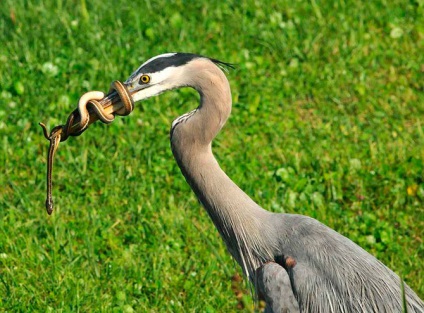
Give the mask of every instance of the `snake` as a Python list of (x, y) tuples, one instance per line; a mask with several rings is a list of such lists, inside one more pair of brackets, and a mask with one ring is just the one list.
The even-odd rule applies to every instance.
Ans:
[[(108, 95), (111, 95), (115, 90), (123, 107), (116, 108), (114, 106), (111, 113), (106, 110), (108, 106), (113, 105), (113, 100), (102, 103), (98, 100), (106, 99), (104, 93), (100, 91), (91, 91), (84, 94), (80, 97), (78, 104), (78, 108), (70, 114), (65, 124), (54, 127), (49, 134), (46, 125), (42, 123), (38, 123), (42, 127), (44, 136), (50, 143), (47, 156), (47, 194), (45, 204), (46, 210), (49, 215), (53, 213), (52, 181), (53, 161), (60, 142), (64, 141), (70, 136), (79, 136), (86, 130), (90, 123), (98, 119), (104, 123), (109, 124), (114, 121), (116, 115), (125, 116), (130, 114), (134, 109), (134, 102), (128, 90), (124, 84), (119, 81), (114, 81), (111, 85)], [(90, 114), (89, 109), (94, 113)]]

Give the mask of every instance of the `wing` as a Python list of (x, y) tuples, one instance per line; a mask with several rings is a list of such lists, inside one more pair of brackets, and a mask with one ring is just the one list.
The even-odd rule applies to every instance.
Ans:
[(268, 262), (257, 269), (256, 276), (256, 283), (257, 293), (265, 299), (266, 305), (265, 313), (278, 313), (282, 312), (287, 313), (298, 313), (300, 312), (298, 303), (293, 293), (289, 276), (285, 268), (274, 262)]

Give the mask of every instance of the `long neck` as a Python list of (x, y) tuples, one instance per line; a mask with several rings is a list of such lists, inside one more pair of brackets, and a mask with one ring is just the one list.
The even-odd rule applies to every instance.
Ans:
[(171, 142), (173, 154), (187, 181), (210, 216), (232, 255), (242, 267), (246, 275), (253, 277), (254, 270), (266, 261), (272, 260), (273, 242), (268, 238), (271, 231), (264, 222), (270, 213), (261, 208), (240, 189), (222, 170), (212, 154), (211, 143), (213, 139), (225, 123), (231, 111), (231, 95), (228, 81), (222, 71), (210, 62), (201, 66), (197, 72), (196, 83), (192, 86), (200, 92), (201, 99), (199, 107), (195, 110), (175, 120), (171, 132)]

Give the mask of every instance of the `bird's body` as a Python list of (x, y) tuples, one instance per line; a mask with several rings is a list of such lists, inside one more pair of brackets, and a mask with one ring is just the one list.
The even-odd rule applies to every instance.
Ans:
[[(135, 102), (168, 90), (184, 86), (194, 87), (200, 94), (200, 104), (197, 109), (178, 118), (173, 122), (171, 130), (171, 145), (174, 156), (184, 176), (213, 221), (229, 251), (261, 294), (266, 291), (267, 312), (278, 310), (289, 312), (402, 312), (402, 298), (400, 278), (374, 257), (350, 240), (314, 219), (302, 215), (273, 213), (263, 209), (238, 187), (222, 170), (213, 155), (211, 145), (212, 141), (224, 125), (231, 112), (231, 95), (229, 83), (225, 75), (217, 65), (219, 61), (191, 54), (167, 54), (149, 60), (132, 75), (127, 82), (133, 89), (136, 81), (144, 75), (149, 75), (149, 81), (153, 81), (152, 86), (141, 86), (139, 94), (135, 93)], [(405, 289), (408, 312), (424, 312), (424, 304), (406, 284)], [(154, 68), (160, 68), (155, 76)], [(289, 299), (295, 299), (296, 303), (291, 303)]]

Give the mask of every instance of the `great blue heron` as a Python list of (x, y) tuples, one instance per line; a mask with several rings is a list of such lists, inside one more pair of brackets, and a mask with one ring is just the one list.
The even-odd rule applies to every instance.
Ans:
[[(401, 280), (398, 276), (374, 257), (347, 238), (312, 218), (294, 214), (278, 214), (264, 210), (236, 185), (220, 167), (212, 152), (211, 143), (230, 115), (232, 103), (229, 82), (220, 67), (230, 64), (195, 54), (179, 53), (167, 53), (152, 58), (140, 66), (125, 83), (136, 102), (179, 87), (190, 86), (200, 93), (200, 104), (196, 109), (177, 118), (172, 124), (170, 135), (173, 154), (186, 180), (210, 216), (230, 252), (267, 303), (266, 312), (402, 312)], [(405, 294), (408, 312), (424, 312), (424, 302), (405, 284)]]

